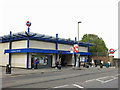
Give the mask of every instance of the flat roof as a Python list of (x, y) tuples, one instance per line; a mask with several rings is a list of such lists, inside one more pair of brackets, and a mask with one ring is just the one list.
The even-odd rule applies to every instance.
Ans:
[[(78, 42), (76, 41), (62, 38), (57, 37), (59, 38), (57, 38), (52, 36), (41, 34), (30, 32), (29, 34), (26, 32), (17, 32), (19, 33), (15, 33), (10, 36), (10, 33), (9, 35), (5, 35), (0, 37), (0, 43), (10, 42), (9, 41), (11, 40), (12, 41), (27, 40), (27, 36), (28, 38), (29, 36), (30, 40), (35, 40), (49, 42), (53, 42), (54, 43), (58, 41), (58, 43), (67, 44), (73, 45), (74, 44)], [(95, 45), (93, 43), (79, 42), (79, 45), (82, 46), (89, 46), (87, 45), (92, 46)]]

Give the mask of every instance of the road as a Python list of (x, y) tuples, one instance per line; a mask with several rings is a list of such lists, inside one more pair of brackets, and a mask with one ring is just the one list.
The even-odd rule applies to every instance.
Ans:
[(39, 73), (33, 74), (24, 75), (10, 76), (2, 78), (2, 87), (5, 88), (47, 88), (51, 89), (62, 88), (118, 88), (118, 78), (119, 74), (118, 73), (118, 69), (114, 68), (101, 68), (103, 69), (97, 68), (89, 68), (91, 69), (79, 70), (72, 70), (74, 69), (64, 71), (56, 72)]

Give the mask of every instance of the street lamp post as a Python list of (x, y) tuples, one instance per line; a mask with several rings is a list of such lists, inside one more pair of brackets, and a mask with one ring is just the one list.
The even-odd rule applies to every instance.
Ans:
[(78, 56), (77, 61), (76, 65), (77, 63), (77, 69), (79, 65), (79, 55), (80, 57), (79, 50), (79, 23), (83, 23), (80, 21), (78, 23)]

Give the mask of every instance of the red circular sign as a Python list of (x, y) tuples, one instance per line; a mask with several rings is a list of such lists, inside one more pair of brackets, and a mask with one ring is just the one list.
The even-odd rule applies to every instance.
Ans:
[(113, 48), (112, 47), (109, 51), (110, 54), (114, 54), (114, 52), (115, 52)]
[(30, 27), (31, 26), (31, 22), (27, 21), (26, 24), (26, 25)]

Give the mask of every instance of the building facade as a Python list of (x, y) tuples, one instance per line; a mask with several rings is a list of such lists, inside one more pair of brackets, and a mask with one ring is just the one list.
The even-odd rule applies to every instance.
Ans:
[[(72, 65), (72, 53), (70, 52), (70, 48), (75, 44), (77, 44), (77, 41), (60, 38), (59, 38), (57, 33), (56, 36), (56, 37), (49, 36), (42, 34), (33, 33), (28, 31), (29, 32), (24, 32), (12, 34), (12, 32), (8, 35), (1, 36), (0, 39), (0, 62), (1, 60), (0, 64), (1, 66), (5, 66), (10, 63), (11, 67), (16, 67), (25, 68), (30, 69), (28, 68), (33, 68), (36, 63), (38, 68), (55, 67), (56, 65), (56, 59), (57, 61), (60, 57), (61, 59), (61, 65), (63, 66), (68, 65)], [(79, 42), (79, 49), (80, 59), (88, 58), (87, 57), (92, 54), (89, 51), (89, 46), (93, 46), (93, 44), (81, 42)], [(75, 61), (74, 64), (75, 64), (77, 56), (75, 52), (74, 54), (75, 58), (74, 57)]]

